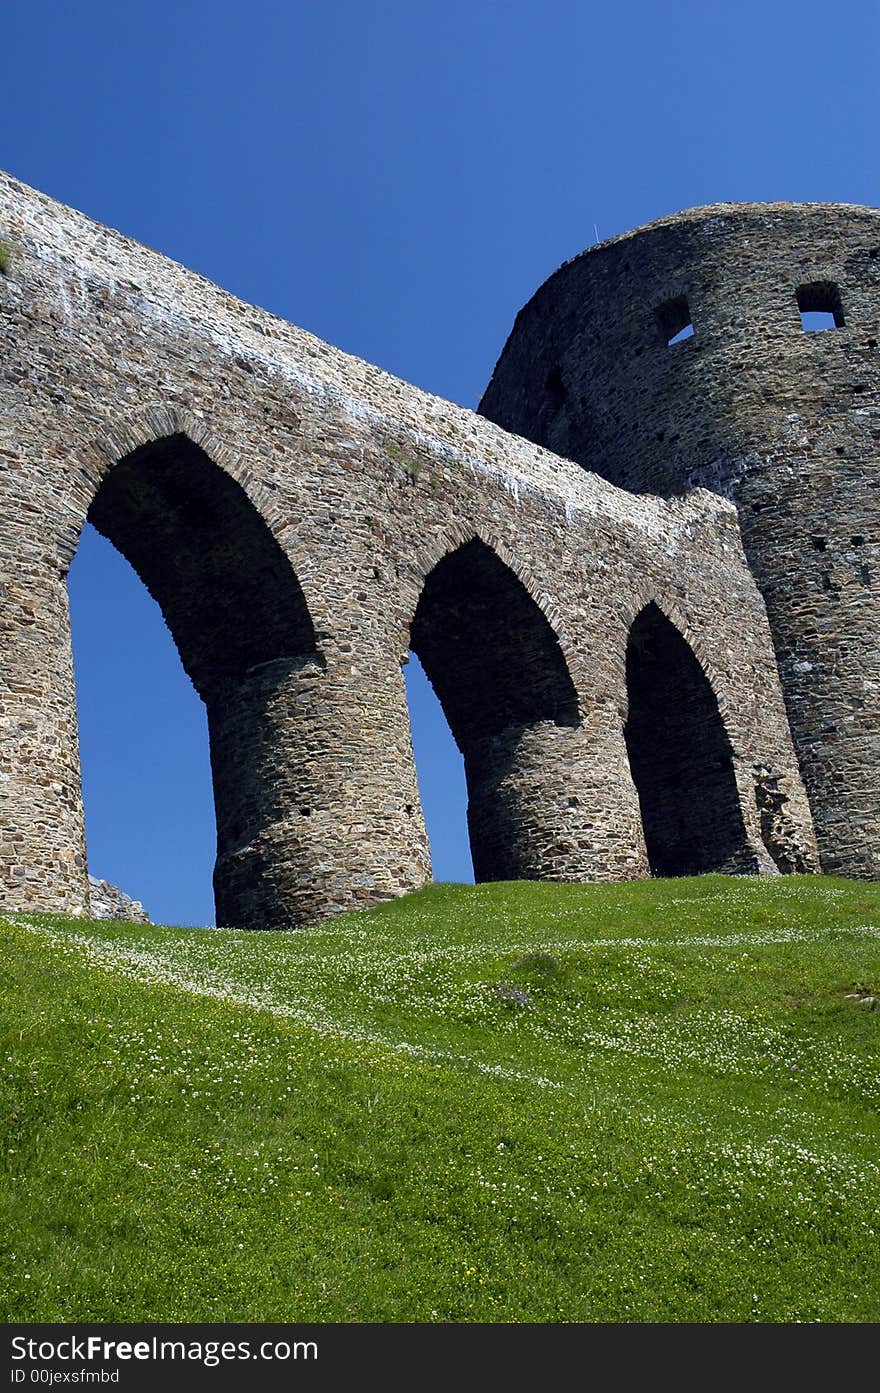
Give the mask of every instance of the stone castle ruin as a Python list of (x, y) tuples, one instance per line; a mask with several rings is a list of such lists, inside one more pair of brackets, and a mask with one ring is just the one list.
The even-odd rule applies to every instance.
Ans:
[[(627, 880), (652, 874), (830, 872), (875, 879), (880, 871), (878, 599), (880, 212), (848, 205), (723, 205), (691, 211), (589, 249), (555, 273), (519, 315), (477, 415), (433, 397), (229, 295), (188, 270), (0, 175), (2, 362), (0, 369), (0, 908), (88, 913), (89, 899), (66, 576), (87, 518), (125, 555), (161, 607), (187, 673), (207, 706), (218, 838), (214, 884), (219, 924), (294, 925), (415, 889), (431, 877), (401, 669), (410, 649), (421, 658), (464, 757), (476, 879)], [(805, 333), (801, 313), (827, 315), (828, 330)]]

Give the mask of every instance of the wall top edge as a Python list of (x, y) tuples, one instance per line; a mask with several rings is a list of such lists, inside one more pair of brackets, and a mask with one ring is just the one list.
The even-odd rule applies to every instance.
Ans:
[(700, 488), (675, 501), (628, 492), (459, 405), (444, 400), (322, 340), (262, 308), (248, 304), (191, 269), (0, 171), (0, 237), (25, 239), (34, 257), (50, 264), (61, 295), (66, 277), (91, 276), (104, 281), (118, 294), (139, 296), (146, 321), (160, 321), (172, 331), (204, 336), (222, 353), (241, 353), (261, 362), (268, 372), (293, 379), (304, 390), (326, 393), (346, 411), (397, 429), (472, 468), (496, 474), (508, 489), (534, 489), (565, 509), (611, 520), (655, 536), (716, 515), (735, 515), (735, 505)]

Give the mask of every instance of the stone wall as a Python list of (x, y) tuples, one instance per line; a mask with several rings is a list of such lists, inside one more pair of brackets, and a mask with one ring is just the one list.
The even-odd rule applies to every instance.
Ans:
[[(880, 211), (851, 205), (725, 205), (693, 210), (590, 249), (560, 268), (521, 311), (479, 409), (487, 417), (574, 460), (621, 486), (674, 498), (699, 484), (736, 502), (746, 554), (767, 605), (791, 727), (826, 870), (868, 879), (880, 876), (880, 394)], [(804, 332), (800, 311), (824, 311), (828, 329)], [(667, 344), (688, 323), (692, 335)]]
[(140, 902), (132, 899), (122, 891), (108, 882), (90, 875), (88, 879), (89, 899), (89, 916), (95, 919), (113, 919), (127, 922), (150, 923), (149, 916)]
[[(704, 680), (707, 708), (694, 712), (694, 723), (717, 721), (736, 809), (734, 840), (716, 864), (772, 873), (779, 867), (774, 838), (785, 837), (807, 869), (817, 865), (811, 818), (791, 744), (763, 601), (746, 564), (733, 505), (702, 489), (668, 500), (626, 493), (581, 467), (452, 404), (438, 400), (234, 298), (181, 267), (4, 176), (0, 178), (0, 235), (13, 252), (0, 286), (3, 352), (0, 368), (0, 907), (87, 911), (88, 893), (65, 576), (87, 517), (127, 556), (157, 600), (208, 715), (218, 832), (217, 922), (257, 925), (294, 924), (408, 891), (430, 878), (430, 863), (414, 768), (402, 667), (410, 647), (421, 655), (465, 756), (475, 857), (479, 875), (605, 881), (649, 874), (640, 802), (627, 751), (627, 655), (633, 622), (650, 605), (674, 628)], [(712, 779), (670, 755), (682, 805), (714, 798)]]

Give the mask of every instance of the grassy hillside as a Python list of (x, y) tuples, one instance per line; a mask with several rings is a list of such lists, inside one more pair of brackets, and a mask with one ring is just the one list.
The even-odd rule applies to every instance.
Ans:
[(0, 1231), (12, 1239), (0, 1271), (2, 1320), (877, 1321), (880, 1317), (880, 1005), (880, 888), (828, 879), (740, 880), (710, 877), (606, 887), (536, 885), (442, 886), (307, 932), (259, 934), (117, 925), (47, 918), (3, 922), (3, 1120)]

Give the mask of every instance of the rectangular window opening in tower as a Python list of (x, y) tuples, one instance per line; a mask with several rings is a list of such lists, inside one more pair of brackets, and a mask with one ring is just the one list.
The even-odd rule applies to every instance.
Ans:
[(835, 283), (828, 281), (818, 281), (799, 286), (796, 291), (796, 299), (801, 318), (801, 324), (804, 331), (811, 332), (845, 327), (845, 320), (839, 287)]
[(693, 336), (694, 332), (687, 296), (681, 295), (660, 304), (655, 309), (655, 317), (662, 337), (667, 346), (671, 347)]

